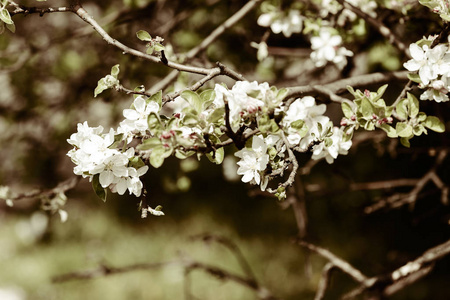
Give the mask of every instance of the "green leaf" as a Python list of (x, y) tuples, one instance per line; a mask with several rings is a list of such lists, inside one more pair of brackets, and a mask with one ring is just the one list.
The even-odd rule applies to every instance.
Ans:
[(143, 143), (138, 145), (136, 148), (139, 150), (149, 150), (154, 148), (158, 146), (162, 146), (162, 143), (160, 139), (156, 137), (152, 137), (143, 141)]
[(410, 148), (410, 145), (409, 138), (405, 138), (403, 136), (400, 140), (401, 144), (406, 147), (409, 148)]
[(413, 127), (413, 134), (417, 136), (419, 136), (423, 133), (427, 134), (427, 130), (425, 128), (422, 124), (419, 124)]
[(200, 97), (203, 102), (202, 105), (202, 110), (204, 110), (208, 108), (211, 105), (215, 98), (215, 91), (212, 89), (208, 89), (204, 91), (200, 94)]
[(94, 91), (94, 97), (95, 97), (101, 93), (105, 90), (109, 88), (106, 84), (104, 78), (101, 78), (98, 82), (98, 84)]
[(139, 30), (136, 34), (137, 36), (140, 40), (149, 42), (153, 40), (152, 39), (151, 35), (147, 32), (143, 30)]
[(146, 49), (146, 53), (150, 55), (153, 54), (154, 51), (154, 47), (152, 46), (150, 46)]
[(220, 148), (215, 151), (216, 152), (212, 151), (210, 153), (206, 153), (206, 157), (212, 162), (216, 164), (220, 164), (223, 162), (224, 156), (224, 148)]
[(137, 156), (135, 156), (129, 159), (129, 166), (134, 168), (137, 169), (141, 168), (141, 167), (145, 166), (145, 164), (141, 158)]
[(414, 82), (419, 83), (421, 83), (422, 82), (420, 78), (419, 74), (415, 73), (408, 73), (407, 75), (408, 79), (409, 79)]
[(199, 120), (197, 116), (196, 115), (187, 113), (183, 118), (183, 125), (190, 126), (194, 126), (198, 124)]
[[(291, 123), (291, 127), (297, 130), (297, 133), (303, 138), (307, 134), (309, 129), (305, 122), (303, 120), (299, 119)], [(319, 122), (318, 124), (320, 124)]]
[(113, 66), (111, 70), (111, 75), (115, 78), (117, 79), (117, 75), (118, 75), (120, 71), (119, 66), (119, 64), (117, 64)]
[(436, 132), (437, 132), (441, 133), (445, 131), (445, 126), (437, 117), (433, 116), (427, 116), (426, 120), (422, 123), (424, 126)]
[(426, 120), (427, 116), (424, 112), (419, 112), (418, 117), (417, 115), (417, 120), (418, 122), (422, 122)]
[(0, 13), (0, 17), (1, 21), (2, 21), (7, 24), (13, 24), (13, 22), (10, 15), (8, 10), (6, 8), (2, 8), (4, 9), (1, 9)]
[(154, 46), (154, 50), (158, 52), (165, 50), (165, 48), (162, 44), (158, 43), (155, 43)]
[(16, 24), (6, 24), (6, 28), (12, 32), (15, 33), (16, 28), (15, 25)]
[(377, 91), (378, 96), (381, 97), (382, 97), (386, 90), (388, 86), (388, 84), (384, 84), (386, 85), (381, 86)]
[(179, 159), (187, 159), (185, 158), (189, 157), (196, 153), (193, 151), (189, 151), (187, 152), (180, 149), (176, 149), (175, 152), (175, 157), (177, 157)]
[(159, 168), (163, 163), (165, 158), (169, 157), (172, 154), (173, 150), (171, 147), (165, 147), (163, 145), (153, 148), (150, 155), (150, 164), (155, 168)]
[(99, 181), (99, 174), (97, 174), (93, 176), (92, 182), (92, 186), (97, 196), (104, 202), (106, 202), (107, 193), (106, 189), (102, 187)]
[(287, 88), (283, 88), (279, 90), (276, 97), (277, 101), (278, 102), (279, 102), (283, 101), (288, 94), (289, 90)]
[(148, 117), (147, 121), (150, 132), (154, 135), (158, 135), (162, 132), (163, 128), (161, 121), (159, 117), (155, 112), (151, 112)]
[(398, 122), (396, 125), (396, 131), (399, 137), (411, 137), (413, 134), (413, 130), (411, 125), (407, 123), (403, 122)]
[(155, 93), (146, 101), (152, 101), (156, 102), (159, 106), (161, 109), (162, 105), (162, 91), (159, 91)]
[(181, 97), (185, 99), (191, 106), (193, 108), (199, 113), (203, 112), (202, 111), (202, 101), (198, 94), (192, 91), (188, 90), (181, 92)]
[(349, 86), (346, 87), (349, 92), (350, 92), (356, 99), (357, 95), (354, 90), (353, 87)]
[(341, 106), (344, 116), (348, 119), (350, 119), (354, 114), (352, 107), (348, 102), (342, 102)]
[(411, 118), (415, 118), (418, 115), (419, 111), (419, 102), (417, 98), (413, 95), (408, 92), (407, 94), (408, 104), (408, 113)]
[(396, 108), (397, 115), (403, 120), (407, 120), (408, 119), (407, 106), (406, 107), (408, 100), (406, 99), (402, 99), (404, 100), (399, 101), (399, 103), (397, 103)]
[(380, 128), (387, 133), (387, 136), (391, 138), (397, 138), (398, 136), (396, 130), (391, 126), (385, 123), (381, 125), (380, 124)]
[(215, 109), (208, 117), (207, 121), (210, 123), (215, 123), (224, 117), (225, 113), (225, 109), (224, 107), (220, 107), (220, 108)]
[(374, 111), (373, 107), (369, 100), (365, 97), (361, 99), (361, 105), (360, 109), (362, 114), (365, 118), (372, 118)]

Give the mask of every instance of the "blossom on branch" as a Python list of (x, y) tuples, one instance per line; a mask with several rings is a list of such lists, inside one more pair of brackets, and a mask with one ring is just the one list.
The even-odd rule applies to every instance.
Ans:
[(353, 56), (353, 52), (341, 46), (342, 40), (341, 36), (332, 34), (332, 29), (324, 27), (319, 30), (319, 36), (315, 36), (311, 38), (311, 47), (313, 51), (310, 56), (314, 63), (316, 67), (322, 67), (331, 62), (335, 64), (339, 68), (343, 68), (347, 63), (347, 57)]

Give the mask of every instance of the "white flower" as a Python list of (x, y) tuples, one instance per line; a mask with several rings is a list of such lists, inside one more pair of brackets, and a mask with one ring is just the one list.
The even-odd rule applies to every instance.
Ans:
[(421, 47), (415, 43), (412, 43), (409, 48), (412, 58), (412, 59), (404, 63), (404, 67), (409, 71), (413, 72), (418, 71), (420, 79), (425, 86), (438, 77), (438, 75), (441, 75), (450, 71), (450, 57), (448, 53), (447, 55), (448, 47), (442, 44), (437, 46), (432, 49), (429, 48), (428, 45), (424, 45)]
[(159, 105), (155, 102), (151, 100), (148, 104), (146, 101), (141, 95), (135, 99), (133, 103), (134, 109), (124, 109), (123, 115), (129, 123), (125, 125), (127, 125), (134, 128), (137, 132), (139, 132), (143, 135), (145, 135), (145, 131), (148, 129), (148, 125), (147, 121), (148, 115), (152, 112), (158, 113), (160, 109)]
[(239, 168), (236, 174), (243, 175), (241, 180), (244, 182), (254, 182), (259, 185), (261, 182), (261, 175), (266, 168), (269, 161), (269, 156), (267, 153), (267, 146), (262, 136), (254, 136), (252, 142), (252, 148), (250, 149), (246, 148), (242, 149), (235, 153), (234, 155), (242, 159), (238, 162)]
[[(339, 154), (344, 155), (348, 154), (348, 150), (349, 150), (352, 144), (351, 140), (347, 141), (343, 141), (343, 128), (333, 127), (332, 130), (332, 135), (328, 139), (326, 138), (318, 144), (313, 146), (313, 152), (312, 159), (317, 160), (324, 157), (329, 164), (333, 163)], [(330, 129), (324, 127), (324, 132)]]
[[(310, 143), (314, 141), (318, 134), (317, 123), (326, 124), (329, 120), (329, 118), (323, 115), (327, 109), (325, 104), (316, 105), (314, 97), (307, 96), (300, 99), (296, 99), (290, 106), (282, 122), (283, 126), (287, 129), (288, 134), (287, 138), (292, 147), (297, 145), (303, 150), (308, 149)], [(308, 130), (307, 134), (302, 138), (299, 132), (295, 129), (291, 127), (291, 123), (299, 120), (303, 120)]]
[(231, 127), (234, 132), (239, 128), (243, 116), (247, 114), (256, 114), (265, 103), (259, 98), (265, 98), (270, 92), (270, 88), (267, 83), (259, 84), (255, 81), (250, 83), (246, 81), (238, 81), (230, 91), (222, 85), (216, 84), (215, 89), (216, 97), (212, 103), (217, 107), (223, 107), (226, 99), (230, 112), (230, 120), (229, 120)]
[(319, 36), (311, 37), (311, 47), (313, 51), (310, 56), (314, 62), (316, 67), (321, 67), (325, 66), (329, 62), (333, 62), (340, 68), (344, 67), (347, 62), (346, 56), (353, 56), (353, 52), (352, 52), (344, 47), (340, 47), (342, 40), (341, 36), (337, 35), (332, 35), (329, 29), (325, 28), (321, 28), (319, 32)]
[(290, 37), (294, 33), (301, 33), (303, 26), (303, 19), (298, 10), (289, 10), (287, 15), (280, 11), (275, 11), (263, 14), (259, 17), (257, 21), (258, 25), (265, 27), (270, 27), (272, 31), (276, 34), (283, 33), (286, 37)]

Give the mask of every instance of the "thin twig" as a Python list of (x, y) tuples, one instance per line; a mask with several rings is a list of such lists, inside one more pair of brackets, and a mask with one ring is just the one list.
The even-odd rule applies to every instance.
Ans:
[(331, 275), (332, 271), (337, 267), (332, 263), (330, 262), (325, 265), (323, 269), (322, 274), (314, 300), (321, 300), (324, 298), (326, 290), (328, 288)]
[(450, 254), (450, 240), (447, 241), (424, 252), (421, 256), (386, 275), (381, 275), (370, 278), (366, 280), (358, 287), (343, 296), (343, 299), (352, 299), (358, 296), (367, 290), (377, 289), (382, 296), (389, 296), (411, 284), (429, 273), (436, 261)]
[(408, 57), (411, 58), (411, 53), (410, 55), (409, 50), (403, 42), (387, 27), (383, 23), (369, 15), (345, 0), (337, 0), (341, 5), (350, 10), (363, 19), (368, 23), (384, 37), (391, 43), (393, 44)]
[(333, 264), (342, 271), (347, 274), (360, 284), (365, 284), (368, 278), (360, 271), (341, 258), (337, 256), (328, 250), (304, 241), (298, 239), (297, 243), (302, 246), (318, 254), (326, 259)]
[(364, 87), (368, 85), (380, 84), (383, 83), (397, 81), (407, 81), (408, 79), (407, 74), (410, 72), (406, 71), (395, 71), (397, 72), (379, 73), (381, 72), (355, 76), (339, 80), (329, 83), (321, 85), (312, 85), (289, 87), (288, 88), (289, 91), (285, 98), (287, 100), (296, 97), (300, 97), (308, 95), (315, 96), (313, 95), (321, 94), (317, 92), (322, 89), (335, 94), (339, 94), (346, 91), (347, 86), (358, 87)]

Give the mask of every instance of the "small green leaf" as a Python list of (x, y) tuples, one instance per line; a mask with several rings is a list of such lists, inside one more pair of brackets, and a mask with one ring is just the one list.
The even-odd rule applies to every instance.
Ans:
[(407, 75), (408, 79), (409, 79), (414, 82), (419, 83), (421, 83), (422, 82), (420, 78), (419, 74), (415, 73), (408, 73)]
[(94, 91), (94, 97), (95, 97), (101, 93), (105, 90), (109, 88), (106, 84), (104, 78), (101, 78), (98, 82), (98, 84)]
[(4, 9), (1, 9), (0, 13), (0, 17), (1, 21), (2, 21), (7, 24), (13, 24), (13, 22), (10, 15), (8, 10), (6, 8), (2, 8)]
[(436, 132), (437, 132), (441, 133), (445, 131), (445, 126), (437, 117), (433, 116), (427, 116), (426, 120), (423, 123), (424, 126)]
[(162, 132), (163, 128), (161, 121), (159, 117), (155, 112), (151, 112), (148, 117), (147, 120), (148, 125), (150, 132), (154, 135), (158, 135)]
[(129, 166), (134, 168), (137, 169), (141, 168), (141, 167), (145, 166), (145, 164), (141, 158), (137, 156), (135, 156), (129, 159)]
[(163, 163), (165, 158), (169, 157), (172, 153), (173, 149), (169, 147), (165, 147), (163, 145), (153, 148), (150, 155), (150, 164), (155, 168), (159, 168)]
[(197, 125), (199, 121), (197, 116), (193, 114), (189, 114), (188, 112), (183, 118), (183, 125), (189, 126), (193, 126)]
[(401, 140), (400, 141), (402, 145), (408, 148), (410, 148), (410, 145), (409, 138), (405, 138), (403, 137), (399, 139)]
[(224, 156), (224, 148), (220, 148), (215, 151), (216, 152), (211, 151), (210, 153), (206, 153), (206, 157), (212, 162), (216, 164), (220, 164), (223, 162)]
[(165, 48), (162, 44), (158, 43), (155, 43), (154, 46), (154, 50), (158, 52), (165, 50)]
[(388, 86), (388, 84), (384, 84), (386, 85), (381, 86), (377, 91), (378, 96), (381, 97), (382, 97), (386, 90)]
[(159, 91), (155, 93), (148, 99), (148, 101), (152, 101), (156, 102), (159, 106), (161, 109), (162, 105), (162, 91)]
[(342, 102), (341, 106), (343, 113), (346, 118), (350, 119), (354, 114), (352, 107), (348, 102)]
[(138, 145), (136, 148), (139, 150), (149, 150), (154, 148), (158, 146), (162, 146), (162, 143), (160, 139), (156, 137), (152, 137), (143, 141), (143, 143)]
[(417, 136), (419, 136), (423, 133), (427, 134), (427, 130), (425, 128), (422, 124), (419, 124), (413, 127), (413, 134)]
[(202, 101), (198, 94), (192, 91), (188, 90), (181, 92), (181, 97), (185, 99), (198, 113), (201, 113), (202, 111)]
[(212, 89), (208, 89), (204, 91), (200, 94), (200, 97), (203, 102), (202, 105), (202, 110), (205, 110), (211, 105), (215, 98), (215, 91)]
[[(307, 134), (309, 129), (305, 122), (303, 120), (299, 119), (291, 123), (291, 127), (297, 130), (298, 134), (303, 138)], [(318, 124), (320, 124), (319, 122)]]
[(107, 193), (106, 189), (102, 187), (99, 181), (99, 174), (97, 174), (93, 176), (92, 182), (92, 186), (97, 196), (104, 202), (106, 202)]
[(208, 117), (207, 121), (210, 123), (215, 123), (224, 117), (225, 113), (225, 109), (224, 107), (220, 107), (220, 108), (215, 109)]
[(410, 124), (403, 122), (398, 122), (396, 125), (396, 131), (399, 137), (411, 137), (413, 134), (412, 126)]
[(115, 78), (117, 79), (117, 75), (118, 75), (120, 71), (119, 66), (119, 64), (117, 64), (113, 66), (111, 70), (111, 75)]
[(366, 118), (371, 118), (374, 112), (373, 106), (372, 105), (369, 100), (365, 97), (363, 97), (361, 103), (361, 107), (360, 107), (362, 115)]
[(278, 103), (279, 102), (280, 102), (284, 100), (287, 95), (289, 91), (287, 88), (283, 88), (279, 90), (276, 97)]
[(408, 113), (411, 118), (415, 118), (418, 115), (419, 111), (419, 102), (417, 98), (413, 95), (408, 92), (407, 94), (408, 104)]
[(136, 34), (137, 36), (140, 40), (149, 42), (153, 40), (152, 39), (151, 35), (147, 32), (143, 30), (139, 30)]
[(153, 54), (154, 51), (154, 47), (152, 46), (150, 46), (146, 49), (146, 53), (150, 55)]
[(408, 118), (407, 108), (407, 104), (408, 100), (406, 99), (402, 99), (404, 100), (399, 101), (399, 103), (397, 103), (396, 108), (397, 115), (403, 120), (407, 120)]
[(14, 23), (12, 24), (6, 24), (6, 28), (12, 32), (13, 33), (15, 33), (16, 28)]
[(387, 133), (387, 136), (391, 138), (397, 138), (398, 136), (396, 130), (391, 126), (385, 123), (381, 125), (380, 124), (380, 128)]

